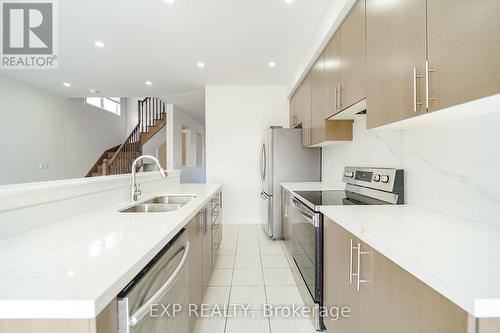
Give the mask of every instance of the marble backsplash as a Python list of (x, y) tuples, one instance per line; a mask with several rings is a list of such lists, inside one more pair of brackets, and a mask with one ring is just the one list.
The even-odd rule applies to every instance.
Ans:
[(422, 128), (401, 130), (387, 129), (366, 130), (366, 117), (356, 120), (354, 124), (354, 137), (353, 142), (334, 145), (323, 149), (323, 165), (322, 174), (324, 182), (334, 185), (342, 184), (342, 173), (345, 166), (399, 167), (405, 169), (405, 195), (406, 203), (500, 227), (500, 112), (499, 112)]

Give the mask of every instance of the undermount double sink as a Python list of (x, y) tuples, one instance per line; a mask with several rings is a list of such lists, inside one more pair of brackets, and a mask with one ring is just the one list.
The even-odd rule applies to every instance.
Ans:
[(196, 197), (195, 195), (167, 195), (165, 196), (160, 196), (153, 198), (149, 200), (133, 206), (120, 210), (121, 213), (156, 213), (169, 212), (177, 210), (188, 203)]

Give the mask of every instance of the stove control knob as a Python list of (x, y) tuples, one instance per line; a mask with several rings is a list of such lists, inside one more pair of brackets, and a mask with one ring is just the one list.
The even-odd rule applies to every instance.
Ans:
[(389, 181), (389, 176), (385, 175), (383, 175), (380, 177), (380, 181), (383, 183), (388, 183)]
[(380, 182), (381, 177), (380, 174), (374, 174), (373, 177), (373, 181), (376, 182)]
[(344, 173), (345, 177), (349, 178), (353, 178), (354, 176), (354, 172), (350, 171), (347, 171)]

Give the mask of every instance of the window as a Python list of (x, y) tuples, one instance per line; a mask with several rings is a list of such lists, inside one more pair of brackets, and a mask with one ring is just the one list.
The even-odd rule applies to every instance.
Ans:
[(85, 99), (85, 103), (104, 110), (108, 111), (117, 115), (120, 115), (120, 98), (118, 97), (89, 97)]
[(202, 160), (203, 158), (203, 139), (201, 134), (197, 133), (196, 136), (196, 164), (198, 167), (202, 166), (203, 162)]

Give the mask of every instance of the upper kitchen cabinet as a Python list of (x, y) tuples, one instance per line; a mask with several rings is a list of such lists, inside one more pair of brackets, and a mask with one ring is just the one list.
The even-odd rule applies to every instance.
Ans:
[(426, 0), (396, 0), (389, 3), (385, 0), (366, 0), (367, 48), (367, 126), (371, 128), (390, 123), (425, 113), (424, 101), (424, 84), (422, 78), (425, 69), (426, 53)]
[(469, 1), (464, 0), (427, 0), (427, 16), (429, 76), (429, 111), (434, 111), (465, 102), (500, 93), (500, 1), (494, 0)]
[(366, 98), (366, 33), (365, 10), (365, 0), (358, 0), (344, 21), (341, 26), (340, 42), (341, 75), (340, 100), (339, 102), (341, 111)]
[[(318, 58), (310, 73), (311, 77), (311, 113), (312, 129), (311, 140), (309, 146), (324, 146), (335, 142), (352, 141), (353, 134), (352, 129), (352, 120), (325, 120), (330, 116), (329, 113), (331, 109), (331, 100), (336, 101), (335, 95), (333, 99), (329, 96), (333, 93), (330, 89), (335, 81), (333, 79), (333, 71), (327, 71), (326, 67), (331, 65), (328, 62), (333, 60), (332, 53), (327, 53), (328, 49)], [(327, 58), (327, 54), (331, 55)]]
[(290, 128), (295, 128), (301, 124), (302, 122), (301, 112), (300, 107), (300, 97), (299, 90), (297, 90), (291, 98), (290, 101)]
[(367, 44), (367, 122), (369, 129), (430, 112), (500, 93), (500, 76), (498, 72), (500, 61), (500, 21), (497, 16), (500, 11), (500, 1), (488, 0), (473, 2), (462, 0), (394, 0), (389, 3), (383, 0), (366, 0)]
[(302, 129), (302, 145), (305, 146), (309, 145), (311, 141), (311, 126), (312, 128), (311, 120), (311, 74), (308, 74), (304, 79), (292, 97), (290, 101), (290, 128), (296, 128), (300, 126)]
[(311, 71), (311, 94), (312, 98), (311, 101), (312, 123), (312, 143), (314, 144), (322, 141), (324, 136), (325, 104), (325, 58), (324, 53), (318, 58)]
[(330, 41), (325, 50), (324, 55), (324, 67), (325, 75), (324, 73), (325, 87), (325, 100), (324, 119), (326, 119), (341, 111), (340, 99), (341, 77), (341, 51), (340, 53), (341, 43), (340, 32), (337, 32)]

